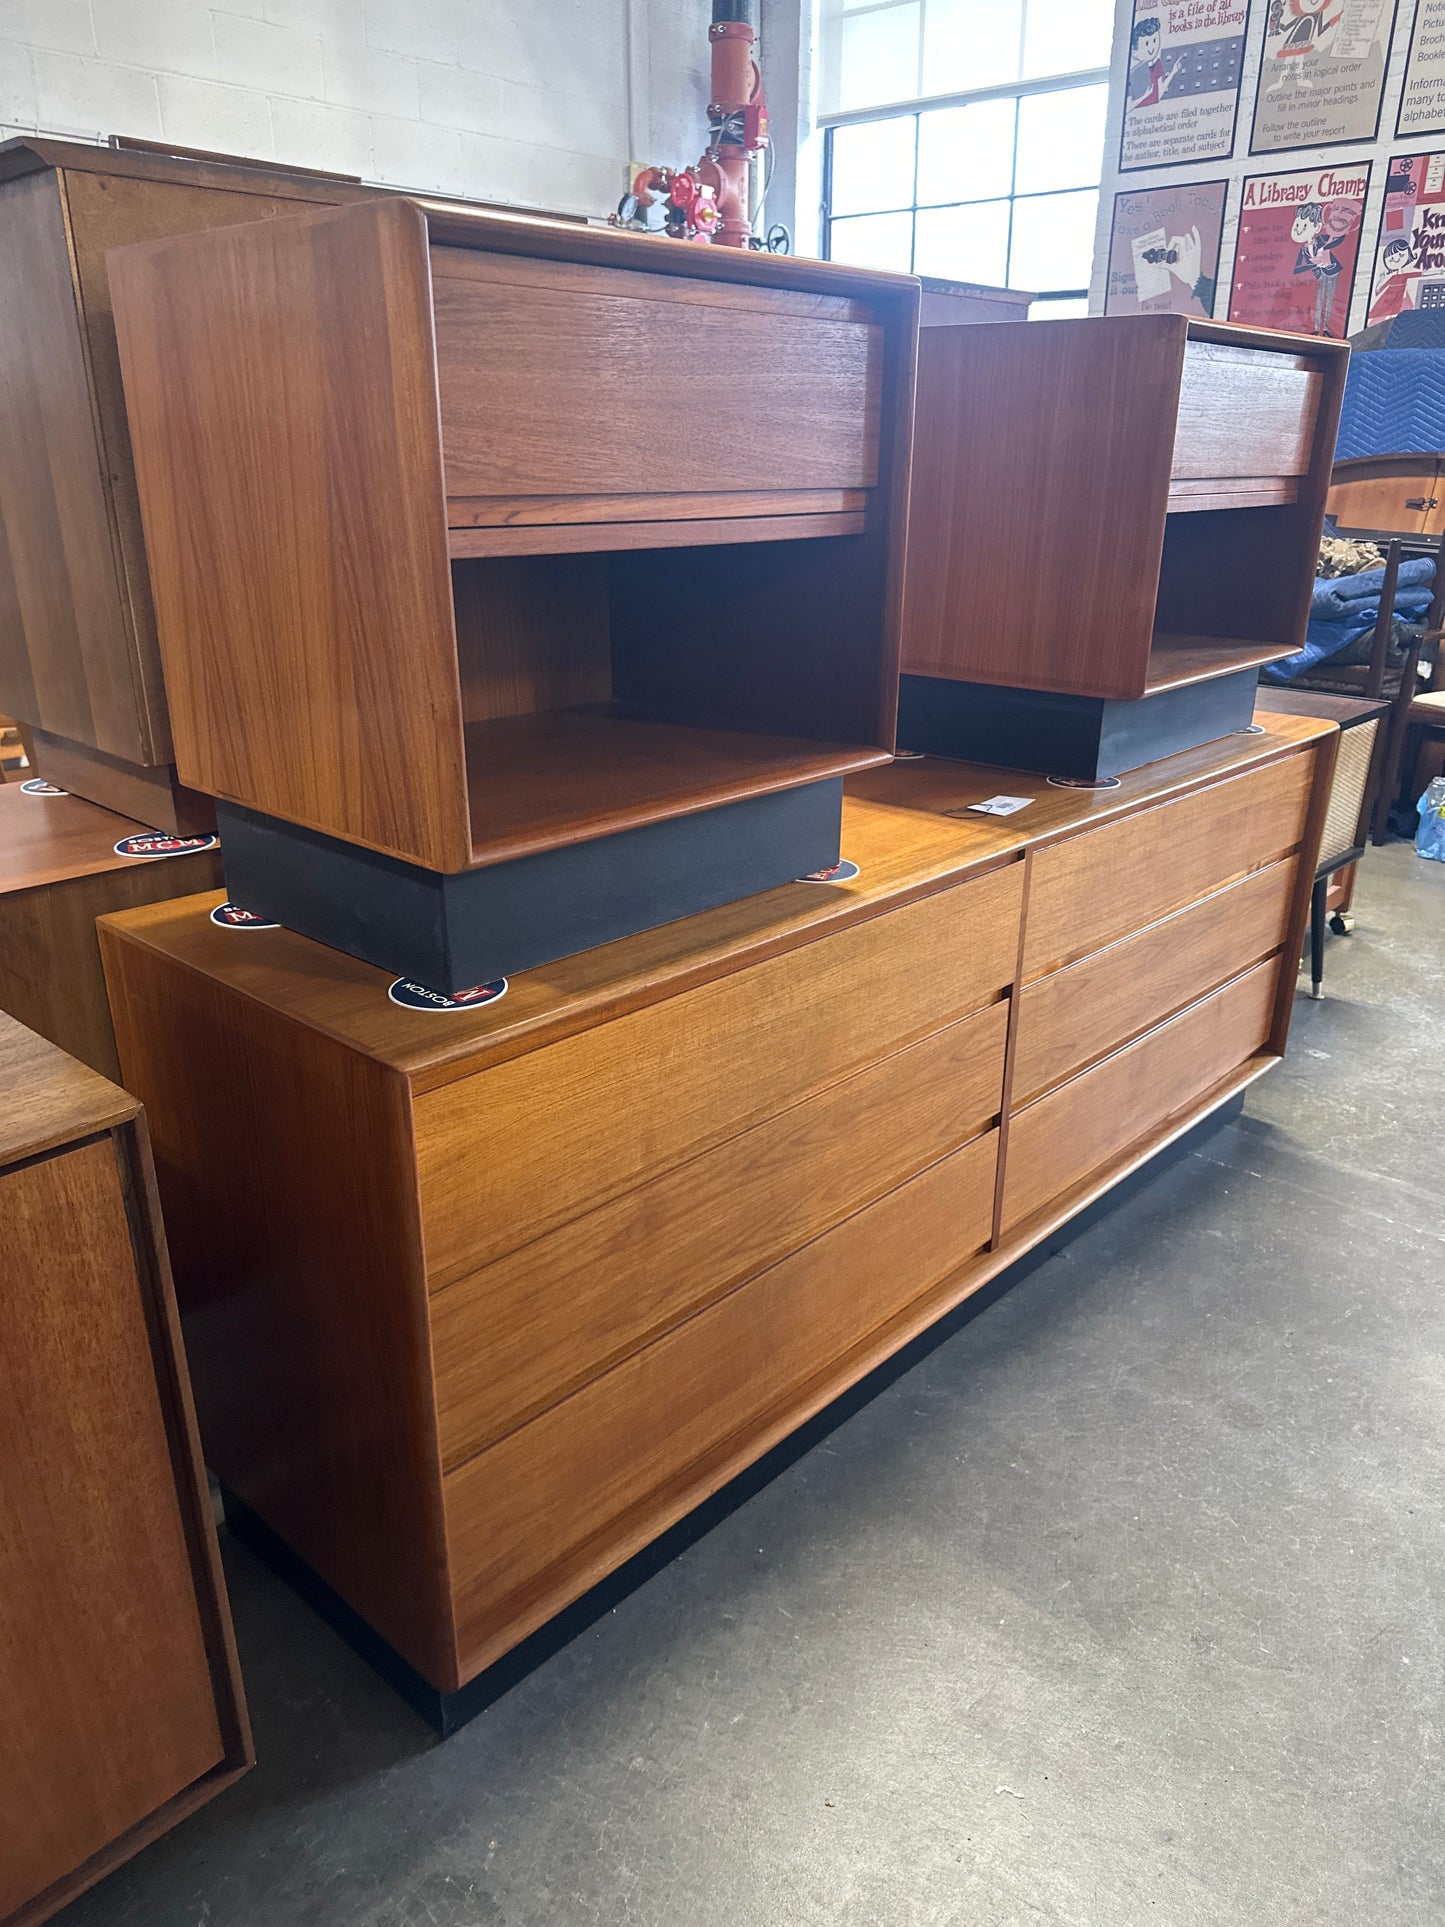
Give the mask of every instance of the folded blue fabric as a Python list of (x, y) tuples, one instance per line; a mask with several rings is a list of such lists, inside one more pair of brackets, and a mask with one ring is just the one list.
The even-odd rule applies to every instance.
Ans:
[[(1351, 612), (1361, 602), (1372, 601), (1377, 609), (1386, 571), (1382, 568), (1357, 574), (1317, 580), (1314, 584), (1310, 619), (1336, 616)], [(1400, 564), (1396, 587), (1396, 614), (1407, 614), (1403, 605), (1408, 591), (1423, 591), (1424, 607), (1428, 607), (1435, 571), (1435, 561), (1429, 556), (1404, 559)]]
[[(1347, 576), (1315, 581), (1305, 647), (1296, 654), (1264, 669), (1261, 679), (1277, 684), (1289, 684), (1322, 662), (1334, 658), (1373, 630), (1377, 619), (1385, 571), (1380, 569)], [(1421, 623), (1428, 613), (1433, 593), (1435, 561), (1428, 556), (1401, 561), (1397, 580), (1394, 609), (1397, 619)]]

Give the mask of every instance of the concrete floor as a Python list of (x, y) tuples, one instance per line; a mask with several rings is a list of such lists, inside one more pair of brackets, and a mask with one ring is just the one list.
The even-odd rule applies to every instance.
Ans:
[(246, 1781), (69, 1911), (65, 1927), (789, 1927), (1026, 1927), (1438, 1927), (1445, 1918), (1445, 1696), (1440, 1629), (1445, 1557), (1445, 872), (1399, 843), (1367, 859), (1353, 937), (1329, 944), (1326, 1002), (1298, 1004), (1290, 1062), (1252, 1090), (1245, 1113), (959, 1331), (472, 1726), (442, 1744), (264, 1569), (233, 1545), (227, 1557), (261, 1764)]

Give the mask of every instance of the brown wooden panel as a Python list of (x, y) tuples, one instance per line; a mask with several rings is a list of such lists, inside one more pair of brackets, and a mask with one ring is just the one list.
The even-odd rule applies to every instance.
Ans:
[(121, 610), (119, 582), (72, 279), (60, 185), (53, 174), (36, 174), (0, 186), (0, 440), (0, 522), (6, 534), (0, 561), (0, 712), (140, 761), (145, 747)]
[(1016, 1107), (1136, 1036), (1282, 945), (1288, 928), (1299, 861), (1282, 861), (1107, 949), (1029, 985), (1021, 995), (1011, 1100)]
[(463, 711), (467, 723), (607, 701), (612, 692), (606, 564), (595, 556), (580, 555), (566, 562), (528, 555), (452, 565), (452, 575)]
[(69, 1141), (109, 1129), (134, 1117), (139, 1107), (136, 1100), (0, 1010), (0, 1165), (10, 1165), (47, 1152)]
[(110, 258), (111, 285), (178, 764), (186, 783), (439, 869), (461, 870), (469, 859), (460, 699), (443, 504), (423, 215), (413, 203), (389, 199), (119, 249)]
[(1341, 528), (1405, 534), (1438, 534), (1445, 528), (1445, 488), (1440, 485), (1440, 461), (1438, 455), (1405, 453), (1363, 458), (1337, 465), (1327, 499), (1327, 511)]
[[(797, 541), (864, 534), (868, 518), (860, 511), (799, 514), (772, 510), (749, 516), (688, 520), (594, 521), (499, 527), (462, 527), (449, 530), (448, 553), (455, 559), (517, 555), (596, 553)], [(760, 497), (759, 506), (768, 510), (768, 498)]]
[(1022, 969), (1027, 982), (1105, 945), (1286, 854), (1301, 842), (1315, 765), (1309, 754), (1298, 754), (1034, 853)]
[(868, 492), (862, 488), (806, 491), (749, 491), (731, 495), (723, 493), (602, 496), (550, 496), (520, 495), (448, 499), (448, 516), (453, 535), (459, 530), (599, 522), (683, 521), (723, 517), (798, 516), (864, 512), (868, 503)]
[(1002, 1230), (1007, 1238), (1026, 1220), (1163, 1125), (1221, 1079), (1265, 1047), (1271, 1026), (1281, 961), (1270, 958), (1117, 1053), (1011, 1116), (1003, 1182)]
[(443, 1461), (455, 1465), (708, 1304), (981, 1133), (998, 1116), (1008, 1006), (1002, 1001), (841, 1082), (704, 1155), (580, 1218), (437, 1295), (432, 1303), (433, 1343)]
[(120, 937), (108, 922), (100, 933), (123, 1072), (147, 1110), (208, 1463), (222, 1479), (417, 1667), (444, 1688), (454, 1670), (443, 1576), (434, 1409), (405, 1082), (378, 1065)]
[(416, 1146), (428, 1275), (434, 1288), (442, 1286), (771, 1116), (823, 1086), (995, 998), (1015, 972), (1021, 873), (1013, 867), (925, 899), (628, 1016), (416, 1098)]
[(222, 1763), (225, 1751), (114, 1144), (107, 1137), (0, 1174), (0, 1220), (5, 1226), (5, 1317), (0, 1322), (0, 1594), (6, 1603), (0, 1618), (0, 1809), (4, 1815), (4, 1847), (0, 1854), (0, 1915), (9, 1915)]
[(216, 827), (213, 799), (178, 783), (172, 764), (149, 765), (128, 761), (37, 728), (33, 733), (36, 772), (71, 795), (133, 820), (138, 828), (148, 827), (185, 835), (212, 833)]
[(991, 1223), (996, 1137), (991, 1132), (816, 1240), (467, 1464), (446, 1480), (446, 1513), (462, 1676), (470, 1676), (716, 1488), (736, 1461), (761, 1450), (762, 1434), (788, 1429), (813, 1406), (809, 1390), (833, 1363), (982, 1248)]
[(431, 257), (447, 497), (695, 493), (697, 488), (701, 393), (706, 393), (707, 480), (718, 491), (868, 487), (877, 479), (882, 346), (879, 332), (845, 312), (816, 312), (821, 299), (595, 268), (497, 257), (491, 263), (464, 250), (433, 246)]
[(1278, 352), (1191, 339), (1185, 345), (1171, 473), (1174, 480), (1234, 477), (1301, 476), (1310, 468), (1324, 378), (1319, 362), (1297, 352)]

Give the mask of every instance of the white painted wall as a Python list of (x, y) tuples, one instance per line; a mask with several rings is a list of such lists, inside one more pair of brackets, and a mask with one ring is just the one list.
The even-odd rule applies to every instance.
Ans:
[(116, 133), (351, 173), (390, 185), (601, 215), (616, 205), (633, 161), (690, 162), (703, 150), (708, 80), (708, 0), (0, 0), (0, 137), (34, 131), (91, 139)]

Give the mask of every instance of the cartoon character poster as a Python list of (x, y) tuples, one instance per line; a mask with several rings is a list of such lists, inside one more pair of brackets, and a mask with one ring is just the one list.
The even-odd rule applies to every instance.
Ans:
[(1341, 338), (1346, 334), (1360, 243), (1361, 222), (1371, 169), (1367, 162), (1347, 166), (1251, 177), (1244, 180), (1228, 319), (1245, 324)]
[(1260, 153), (1374, 139), (1378, 131), (1383, 86), (1393, 31), (1395, 0), (1269, 0), (1250, 152)]
[(1396, 129), (1397, 138), (1415, 138), (1445, 130), (1445, 0), (1417, 0)]
[(1445, 152), (1390, 159), (1368, 313), (1368, 324), (1388, 320), (1406, 310), (1445, 307)]
[(1171, 311), (1208, 319), (1213, 313), (1227, 186), (1224, 179), (1119, 193), (1115, 196), (1105, 299), (1106, 315)]
[(1228, 157), (1232, 152), (1250, 0), (1134, 0), (1119, 170), (1124, 172)]

